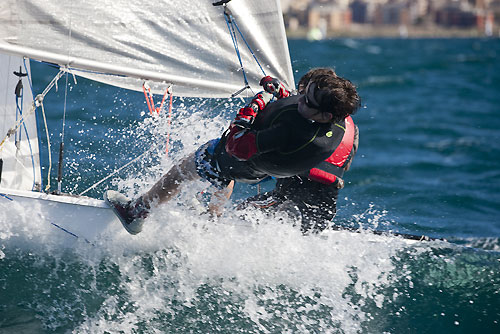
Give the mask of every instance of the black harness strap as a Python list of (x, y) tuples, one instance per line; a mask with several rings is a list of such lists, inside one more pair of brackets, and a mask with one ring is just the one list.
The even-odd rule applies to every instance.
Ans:
[(344, 169), (343, 167), (339, 167), (330, 163), (326, 161), (322, 161), (316, 166), (314, 167), (321, 170), (334, 175), (338, 177), (338, 178), (342, 178), (344, 173)]

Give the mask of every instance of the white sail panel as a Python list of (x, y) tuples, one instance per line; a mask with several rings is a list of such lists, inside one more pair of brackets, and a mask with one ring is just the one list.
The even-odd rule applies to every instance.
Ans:
[[(78, 74), (122, 87), (141, 90), (143, 80), (151, 80), (162, 84), (151, 85), (157, 93), (162, 93), (166, 85), (173, 84), (174, 94), (183, 96), (226, 97), (245, 86), (240, 63), (225, 19), (223, 6), (214, 7), (211, 0), (161, 0), (150, 2), (131, 0), (1, 0), (0, 5), (0, 50), (64, 65), (81, 70)], [(227, 5), (238, 26), (233, 27), (237, 37), (237, 46), (248, 81), (254, 90), (258, 89), (258, 81), (265, 74), (277, 77), (292, 89), (294, 85), (293, 76), (279, 0), (231, 0)], [(246, 43), (250, 46), (263, 69), (256, 62)], [(119, 78), (108, 74), (117, 74), (125, 77)], [(105, 73), (100, 75), (93, 72)]]
[[(40, 187), (41, 177), (38, 140), (35, 113), (24, 118), (24, 122), (4, 143), (0, 150), (0, 157), (2, 164), (0, 187), (5, 188), (25, 190), (34, 190)], [(15, 128), (21, 118), (31, 110), (33, 98), (27, 76), (21, 77), (23, 89), (19, 91), (19, 98), (15, 93), (20, 77), (15, 75), (14, 72), (30, 73), (29, 60), (25, 62), (22, 58), (0, 54), (0, 142), (4, 139), (10, 129)]]

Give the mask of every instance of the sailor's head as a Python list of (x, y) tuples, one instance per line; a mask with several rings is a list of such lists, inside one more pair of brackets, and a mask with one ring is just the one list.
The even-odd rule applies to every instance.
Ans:
[(307, 118), (320, 122), (337, 122), (341, 121), (346, 117), (356, 112), (360, 105), (360, 99), (355, 86), (347, 79), (337, 76), (333, 70), (328, 68), (318, 68), (310, 71), (300, 79), (298, 87), (299, 93), (303, 94), (299, 101), (299, 108), (302, 115)]
[(337, 76), (334, 70), (330, 68), (313, 68), (303, 75), (299, 81), (298, 86), (298, 92), (299, 94), (303, 94), (308, 83), (312, 80), (314, 81), (314, 79), (320, 76), (326, 75)]

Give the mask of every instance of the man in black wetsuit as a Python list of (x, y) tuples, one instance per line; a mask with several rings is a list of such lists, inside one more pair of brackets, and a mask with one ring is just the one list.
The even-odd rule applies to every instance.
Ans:
[[(329, 227), (336, 214), (336, 206), (339, 190), (344, 187), (343, 174), (349, 169), (358, 146), (359, 140), (359, 132), (351, 117), (347, 116), (344, 120), (337, 122), (336, 136), (343, 134), (342, 140), (333, 153), (329, 157), (313, 168), (305, 172), (290, 177), (277, 179), (275, 188), (271, 191), (248, 198), (237, 207), (243, 209), (250, 206), (270, 212), (283, 211), (290, 213), (301, 221), (301, 231), (320, 231)], [(300, 79), (298, 86), (298, 93), (303, 95), (310, 81), (314, 82), (320, 77), (326, 75), (337, 75), (331, 68), (318, 68), (311, 70)], [(267, 76), (264, 80), (264, 90), (274, 94), (278, 99), (289, 96), (290, 92), (286, 91), (278, 80)]]
[(235, 181), (250, 183), (257, 183), (269, 176), (280, 178), (285, 178), (305, 172), (316, 166), (330, 156), (342, 141), (343, 133), (338, 131), (340, 122), (359, 108), (360, 100), (355, 88), (350, 81), (332, 74), (327, 74), (316, 78), (308, 83), (303, 94), (284, 98), (267, 105), (273, 96), (267, 92), (258, 93), (247, 106), (241, 108), (225, 134), (220, 138), (209, 141), (168, 171), (150, 190), (133, 201), (114, 191), (107, 191), (104, 198), (111, 206), (128, 232), (132, 234), (140, 233), (143, 223), (153, 205), (168, 201), (180, 191), (181, 186), (184, 182), (201, 178), (210, 182), (220, 190), (215, 194), (217, 198), (229, 198)]

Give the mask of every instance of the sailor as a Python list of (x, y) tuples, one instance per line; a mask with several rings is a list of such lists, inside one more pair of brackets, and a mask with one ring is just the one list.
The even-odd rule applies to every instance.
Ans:
[[(141, 231), (145, 219), (153, 206), (168, 201), (178, 193), (185, 182), (202, 178), (210, 182), (219, 189), (214, 195), (217, 200), (209, 207), (213, 212), (218, 213), (221, 202), (228, 199), (232, 192), (234, 181), (249, 183), (257, 183), (270, 176), (277, 178), (285, 178), (305, 173), (332, 155), (343, 139), (344, 131), (339, 131), (345, 124), (345, 119), (360, 107), (360, 99), (354, 85), (348, 80), (331, 73), (316, 77), (308, 82), (303, 94), (286, 97), (283, 89), (279, 87), (276, 93), (283, 92), (283, 97), (275, 102), (268, 104), (273, 95), (265, 91), (259, 93), (244, 107), (240, 109), (229, 128), (221, 138), (211, 140), (173, 167), (148, 191), (132, 201), (116, 191), (106, 191), (105, 197), (129, 233), (136, 234)], [(260, 85), (267, 85), (266, 80), (262, 80)]]
[[(255, 207), (267, 211), (285, 211), (296, 217), (301, 223), (302, 232), (323, 230), (329, 226), (336, 214), (336, 206), (339, 190), (344, 187), (343, 174), (349, 169), (358, 147), (359, 139), (359, 132), (350, 115), (342, 120), (336, 123), (335, 136), (342, 136), (342, 140), (329, 157), (308, 171), (290, 177), (277, 179), (275, 188), (271, 191), (248, 198), (239, 205), (237, 209), (243, 209), (247, 207)], [(317, 68), (311, 70), (300, 79), (298, 86), (298, 94), (305, 94), (309, 83), (324, 75), (337, 75), (331, 68)], [(290, 95), (289, 91), (283, 90), (283, 85), (275, 78), (267, 77), (262, 80), (266, 91), (273, 93), (279, 99)]]

